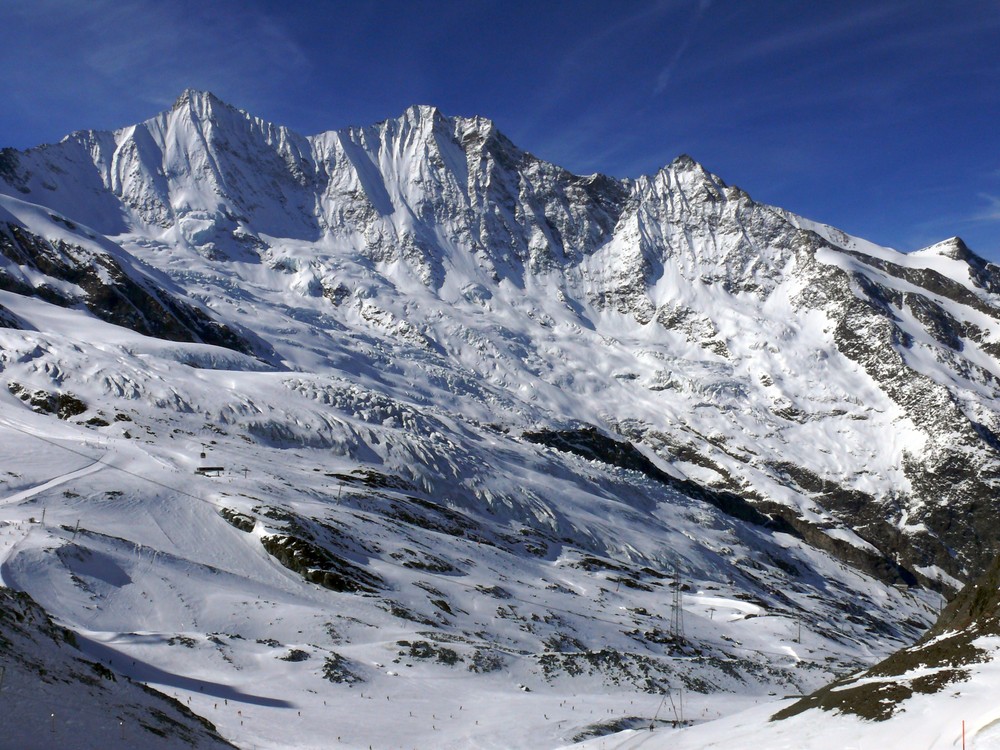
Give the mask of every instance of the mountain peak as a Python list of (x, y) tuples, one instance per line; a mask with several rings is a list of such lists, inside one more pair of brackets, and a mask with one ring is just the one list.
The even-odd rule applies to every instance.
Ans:
[(911, 255), (918, 257), (930, 257), (946, 258), (959, 261), (981, 272), (992, 264), (965, 244), (961, 237), (950, 237), (947, 239), (911, 253)]
[(187, 88), (180, 94), (171, 107), (171, 111), (177, 110), (184, 106), (189, 105), (204, 106), (210, 103), (223, 103), (217, 96), (208, 91), (204, 91), (191, 88)]
[(675, 158), (665, 169), (678, 175), (689, 175), (695, 178), (707, 180), (716, 187), (721, 189), (725, 183), (717, 176), (704, 167), (702, 164), (686, 153), (683, 153)]
[(723, 198), (723, 192), (726, 187), (726, 183), (689, 155), (685, 153), (678, 156), (671, 162), (660, 170), (655, 176), (649, 178), (650, 184), (659, 184), (661, 189), (677, 185), (681, 185), (706, 190), (717, 199)]
[(436, 106), (424, 104), (415, 104), (408, 107), (404, 112), (404, 116), (412, 117), (421, 119), (441, 116), (440, 110)]
[(226, 102), (212, 92), (188, 88), (177, 98), (169, 111), (163, 114), (169, 115), (186, 112), (198, 120), (216, 119), (224, 113), (238, 115), (240, 119), (246, 118), (255, 119), (247, 112)]
[(978, 265), (986, 262), (972, 251), (960, 237), (955, 236), (916, 251), (913, 255), (932, 255)]
[(701, 164), (691, 157), (690, 155), (683, 153), (676, 157), (668, 166), (670, 168), (676, 170), (691, 170), (698, 169), (705, 171)]
[(402, 120), (416, 125), (424, 124), (428, 124), (432, 126), (446, 121), (447, 119), (436, 106), (423, 104), (416, 104), (408, 107), (403, 113), (401, 117)]

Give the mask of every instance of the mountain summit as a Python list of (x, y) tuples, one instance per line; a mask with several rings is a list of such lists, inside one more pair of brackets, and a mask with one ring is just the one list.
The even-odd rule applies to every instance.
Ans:
[[(278, 682), (319, 712), (317, 686), (365, 684), (416, 707), (405, 663), (424, 679), (531, 690), (653, 691), (680, 684), (707, 697), (721, 692), (813, 689), (835, 670), (866, 664), (913, 640), (929, 622), (927, 605), (983, 571), (1000, 551), (994, 528), (1000, 477), (1000, 274), (956, 238), (906, 255), (755, 200), (686, 156), (636, 180), (573, 174), (518, 148), (487, 118), (451, 117), (424, 105), (374, 125), (303, 136), (190, 89), (167, 112), (115, 132), (78, 131), (57, 144), (0, 153), (0, 368), (5, 383), (0, 429), (32, 459), (5, 480), (10, 541), (0, 544), (2, 579), (112, 654), (117, 669), (144, 653), (155, 668), (141, 673), (192, 693), (201, 713), (241, 673)], [(585, 734), (575, 712), (557, 701), (524, 725), (543, 732), (549, 711)], [(276, 747), (328, 736), (328, 719), (312, 717), (294, 740), (269, 737)], [(227, 739), (259, 740), (227, 713), (217, 726)], [(168, 679), (172, 669), (188, 675), (200, 658), (213, 665), (198, 684)], [(788, 624), (797, 621), (810, 651), (791, 646)], [(271, 719), (282, 707), (242, 696)], [(796, 659), (774, 665), (773, 649), (788, 647)], [(365, 744), (391, 745), (398, 737), (368, 735)], [(511, 724), (498, 712), (489, 732)]]

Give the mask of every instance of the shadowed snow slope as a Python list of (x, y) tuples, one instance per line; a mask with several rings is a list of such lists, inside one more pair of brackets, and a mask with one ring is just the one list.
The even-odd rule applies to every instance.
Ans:
[(0, 692), (5, 714), (3, 744), (7, 747), (44, 749), (58, 746), (100, 750), (107, 748), (230, 748), (207, 722), (176, 701), (170, 700), (118, 673), (103, 663), (82, 658), (77, 650), (78, 636), (52, 623), (44, 611), (25, 594), (0, 587), (0, 652), (2, 656), (3, 676)]

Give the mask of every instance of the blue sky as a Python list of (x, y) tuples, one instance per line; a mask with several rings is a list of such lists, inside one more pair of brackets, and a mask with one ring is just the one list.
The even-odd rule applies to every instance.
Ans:
[(1000, 1), (842, 0), (835, 2), (751, 0), (537, 0), (433, 2), (218, 0), (5, 0), (0, 7), (0, 93), (0, 146), (26, 147), (56, 140), (75, 129), (119, 127), (146, 119), (166, 107), (187, 87), (209, 90), (237, 106), (306, 134), (385, 119), (416, 103), (434, 104), (447, 114), (490, 116), (517, 145), (576, 172), (633, 176), (654, 171), (686, 152), (728, 182), (745, 188), (752, 196), (889, 246), (909, 251), (957, 233), (982, 255), (1000, 262)]

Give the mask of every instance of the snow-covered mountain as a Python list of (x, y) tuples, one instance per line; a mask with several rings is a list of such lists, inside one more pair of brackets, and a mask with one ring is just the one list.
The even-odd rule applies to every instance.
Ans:
[(1000, 274), (956, 238), (909, 255), (880, 247), (751, 199), (686, 156), (637, 181), (574, 175), (517, 148), (488, 119), (449, 117), (423, 106), (376, 125), (304, 137), (190, 90), (168, 112), (118, 132), (77, 132), (56, 145), (0, 153), (0, 399), (3, 585), (26, 592), (115, 670), (182, 698), (237, 745), (320, 747), (335, 733), (349, 746), (551, 746), (656, 717), (663, 689), (684, 690), (690, 717), (707, 718), (768, 694), (807, 691), (910, 643), (931, 623), (939, 597), (985, 569), (1000, 550), (994, 530), (1000, 446)]

